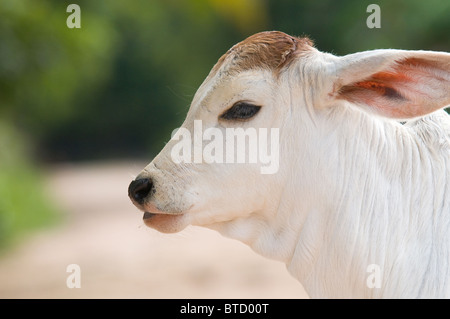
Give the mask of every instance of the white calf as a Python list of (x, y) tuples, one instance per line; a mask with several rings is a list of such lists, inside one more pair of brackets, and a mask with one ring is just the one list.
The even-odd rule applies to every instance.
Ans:
[[(201, 120), (203, 136), (212, 140), (212, 132), (223, 132), (227, 143), (226, 129), (266, 128), (279, 130), (279, 144), (269, 146), (279, 153), (279, 169), (272, 174), (261, 174), (262, 162), (240, 163), (200, 160), (189, 161), (190, 155), (173, 160), (174, 148), (180, 151), (181, 133), (177, 134), (129, 186), (129, 196), (137, 207), (144, 212), (144, 224), (163, 232), (178, 232), (190, 224), (208, 227), (248, 244), (259, 254), (285, 262), (290, 273), (302, 283), (311, 297), (450, 297), (450, 116), (441, 109), (450, 103), (450, 54), (438, 52), (387, 50), (375, 50), (339, 57), (316, 50), (309, 39), (292, 37), (280, 32), (263, 32), (252, 36), (231, 48), (217, 63), (196, 93), (181, 132), (199, 136), (194, 124)], [(189, 148), (198, 151), (198, 142), (184, 140), (183, 144)], [(398, 120), (409, 121), (403, 125)]]

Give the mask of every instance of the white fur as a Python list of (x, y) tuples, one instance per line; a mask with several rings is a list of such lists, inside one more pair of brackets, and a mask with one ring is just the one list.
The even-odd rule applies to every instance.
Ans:
[[(277, 78), (268, 70), (250, 70), (231, 76), (224, 71), (208, 77), (198, 90), (183, 126), (191, 131), (194, 119), (203, 119), (203, 127), (280, 127), (280, 170), (274, 175), (262, 175), (256, 164), (174, 164), (170, 158), (170, 149), (176, 143), (172, 140), (139, 176), (153, 178), (156, 190), (151, 202), (155, 206), (173, 219), (149, 221), (148, 225), (162, 231), (172, 232), (181, 230), (189, 224), (206, 226), (245, 243), (262, 255), (285, 262), (290, 273), (302, 283), (311, 297), (404, 298), (419, 298), (450, 297), (450, 117), (439, 106), (434, 113), (403, 125), (394, 120), (366, 112), (363, 108), (336, 97), (336, 85), (344, 85), (356, 78), (364, 79), (364, 72), (373, 73), (400, 56), (411, 56), (414, 52), (389, 51), (389, 61), (380, 51), (339, 58), (314, 50), (311, 55), (299, 59)], [(247, 100), (263, 106), (260, 112), (247, 123), (219, 122), (218, 115), (239, 100)], [(380, 266), (381, 288), (369, 288), (366, 283), (370, 263)], [(433, 85), (445, 85), (439, 92), (448, 92), (448, 61), (447, 68)], [(376, 62), (369, 58), (373, 55), (378, 56)], [(449, 55), (442, 53), (447, 62)]]

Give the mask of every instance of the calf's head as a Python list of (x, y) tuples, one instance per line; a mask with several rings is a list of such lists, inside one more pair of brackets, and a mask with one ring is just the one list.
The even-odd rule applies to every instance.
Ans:
[(283, 72), (297, 59), (314, 51), (310, 40), (291, 37), (280, 32), (265, 32), (253, 36), (233, 47), (221, 57), (195, 95), (184, 123), (160, 153), (137, 177), (129, 186), (129, 195), (134, 204), (145, 212), (144, 220), (147, 225), (163, 232), (173, 232), (181, 230), (189, 224), (206, 226), (231, 220), (256, 213), (269, 213), (268, 206), (274, 206), (277, 191), (282, 183), (279, 154), (280, 130), (291, 105), (289, 87), (279, 87)]
[[(305, 207), (307, 202), (318, 201), (327, 192), (321, 193), (315, 186), (317, 180), (326, 185), (325, 177), (329, 175), (328, 166), (320, 163), (334, 160), (323, 158), (324, 149), (331, 146), (326, 140), (338, 109), (350, 109), (354, 107), (386, 117), (402, 120), (422, 116), (441, 108), (450, 103), (447, 91), (450, 83), (449, 54), (417, 51), (375, 50), (339, 57), (316, 50), (309, 39), (292, 37), (277, 31), (258, 33), (237, 44), (221, 57), (196, 93), (184, 123), (159, 154), (131, 183), (128, 190), (131, 200), (144, 214), (144, 224), (163, 232), (178, 232), (190, 224), (211, 227), (218, 225), (239, 228), (239, 223), (249, 218), (253, 219), (253, 227), (258, 228), (258, 223), (276, 218), (281, 208), (299, 211), (299, 207), (287, 207), (282, 200), (286, 194)], [(355, 123), (334, 123), (333, 125), (352, 125)], [(258, 231), (247, 227), (246, 232)]]

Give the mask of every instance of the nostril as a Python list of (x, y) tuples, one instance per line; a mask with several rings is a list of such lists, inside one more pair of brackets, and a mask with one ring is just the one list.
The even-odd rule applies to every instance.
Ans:
[(147, 197), (154, 187), (153, 186), (152, 180), (149, 178), (142, 178), (144, 179), (140, 179), (132, 181), (129, 186), (128, 190), (128, 194), (130, 198), (139, 204), (143, 203), (145, 198)]

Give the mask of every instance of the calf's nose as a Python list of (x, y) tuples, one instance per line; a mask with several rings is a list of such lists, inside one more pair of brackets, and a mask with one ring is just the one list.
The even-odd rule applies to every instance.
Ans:
[(143, 204), (145, 199), (151, 192), (154, 188), (153, 181), (149, 178), (142, 178), (134, 180), (133, 180), (130, 184), (128, 188), (128, 194), (131, 199), (136, 203), (141, 205)]

